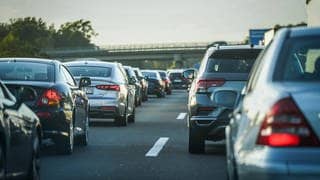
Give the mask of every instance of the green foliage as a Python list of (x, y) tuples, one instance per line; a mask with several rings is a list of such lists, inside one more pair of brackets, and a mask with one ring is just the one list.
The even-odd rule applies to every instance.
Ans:
[(47, 55), (40, 53), (41, 49), (52, 48), (59, 48), (82, 47), (95, 46), (90, 43), (92, 37), (97, 35), (93, 29), (90, 21), (79, 20), (74, 22), (68, 22), (62, 25), (56, 30), (53, 24), (49, 25), (40, 18), (30, 17), (11, 19), (9, 23), (0, 23), (0, 57), (42, 57)]

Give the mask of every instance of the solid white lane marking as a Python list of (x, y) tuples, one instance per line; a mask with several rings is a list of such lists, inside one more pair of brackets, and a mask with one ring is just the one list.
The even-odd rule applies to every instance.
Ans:
[(176, 119), (178, 120), (182, 120), (185, 119), (185, 118), (187, 114), (188, 113), (180, 113), (177, 117)]
[(148, 157), (157, 157), (160, 152), (163, 148), (165, 144), (166, 144), (169, 139), (168, 137), (162, 137), (158, 139), (154, 145), (147, 153), (145, 156)]

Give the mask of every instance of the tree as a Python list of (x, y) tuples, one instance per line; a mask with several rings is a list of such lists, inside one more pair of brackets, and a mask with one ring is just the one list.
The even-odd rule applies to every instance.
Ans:
[(85, 21), (81, 18), (80, 20), (72, 22), (68, 22), (64, 24), (62, 24), (55, 35), (55, 47), (89, 47), (94, 45), (90, 43), (92, 37), (97, 36), (97, 33), (94, 31), (90, 21)]

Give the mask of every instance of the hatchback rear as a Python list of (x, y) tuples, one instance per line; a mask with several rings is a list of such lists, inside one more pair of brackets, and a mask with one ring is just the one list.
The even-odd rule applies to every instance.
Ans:
[[(228, 90), (232, 91), (237, 95), (245, 85), (252, 66), (261, 50), (261, 47), (239, 46), (226, 46), (224, 47), (215, 47), (208, 49), (202, 62), (197, 78), (192, 83), (189, 93), (188, 111), (189, 117), (188, 121), (189, 127), (189, 153), (200, 153), (204, 152), (205, 144), (205, 140), (219, 141), (225, 139), (225, 128), (229, 122), (228, 111), (232, 112), (232, 108), (222, 114), (221, 109), (209, 98), (210, 96), (221, 90)], [(216, 115), (221, 113), (221, 116), (216, 117)], [(223, 97), (227, 99), (231, 97)]]

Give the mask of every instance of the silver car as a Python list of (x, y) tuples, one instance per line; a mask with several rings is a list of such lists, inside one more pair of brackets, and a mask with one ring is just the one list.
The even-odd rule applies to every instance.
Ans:
[[(210, 98), (211, 94), (218, 90), (224, 90), (229, 89), (236, 92), (241, 91), (245, 84), (248, 78), (248, 75), (257, 57), (261, 51), (263, 47), (244, 45), (240, 45), (236, 46), (216, 46), (208, 49), (203, 59), (197, 76), (190, 87), (188, 105), (188, 111), (189, 119), (188, 117), (189, 131), (189, 153), (203, 153), (205, 150), (205, 140), (220, 141), (225, 138), (225, 128), (229, 121), (227, 114), (230, 109), (218, 116), (214, 114), (221, 114), (220, 109)], [(190, 71), (188, 70), (182, 73), (185, 79), (192, 79), (195, 74), (193, 73), (184, 73)], [(228, 95), (224, 98), (229, 98)]]
[(226, 130), (226, 140), (228, 175), (231, 179), (247, 180), (248, 179), (261, 180), (270, 179), (274, 180), (295, 179), (320, 179), (320, 108), (319, 104), (320, 100), (320, 28), (293, 28), (280, 30), (275, 37), (273, 41), (264, 51), (257, 60), (254, 66), (246, 88), (244, 92), (245, 96), (236, 111), (234, 111), (232, 120)]
[(90, 108), (89, 113), (91, 118), (114, 118), (116, 124), (122, 126), (126, 126), (128, 122), (134, 122), (135, 114), (135, 93), (134, 89), (130, 88), (129, 86), (134, 83), (127, 79), (125, 71), (122, 65), (118, 63), (115, 63), (99, 61), (84, 60), (82, 61), (76, 61), (65, 63), (68, 68), (77, 81), (81, 76), (90, 77), (91, 81), (91, 85), (85, 89), (87, 95), (89, 99)]

